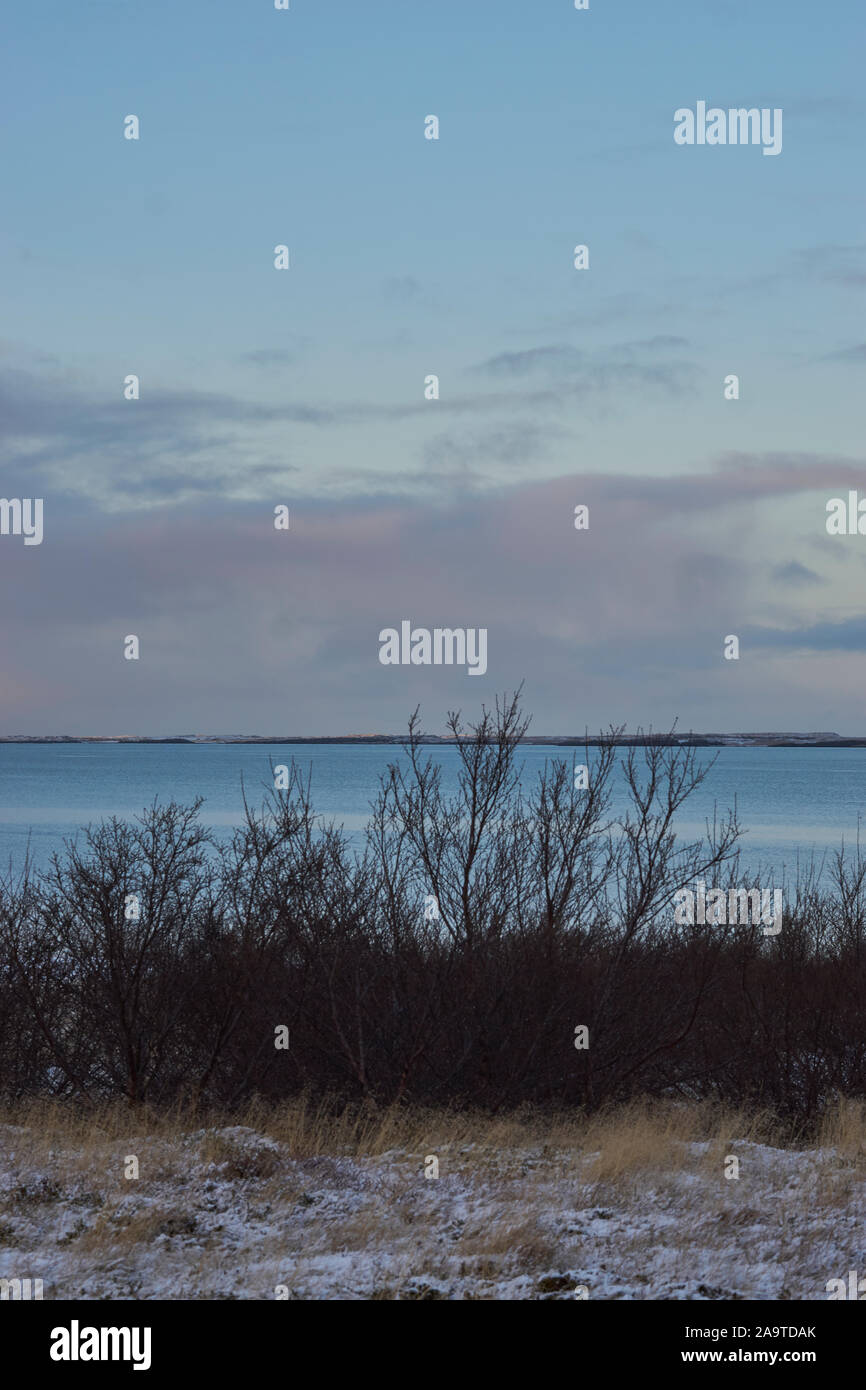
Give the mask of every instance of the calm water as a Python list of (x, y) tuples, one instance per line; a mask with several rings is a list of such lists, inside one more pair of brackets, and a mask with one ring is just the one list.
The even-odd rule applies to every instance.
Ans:
[[(131, 818), (155, 797), (188, 801), (198, 795), (206, 799), (201, 815), (221, 835), (241, 821), (241, 778), (253, 803), (260, 800), (264, 784), (272, 784), (270, 765), (295, 760), (311, 772), (314, 806), (327, 818), (335, 817), (355, 837), (362, 829), (382, 770), (405, 756), (399, 747), (346, 745), (0, 745), (0, 865), (22, 858), (29, 836), (33, 859), (40, 865), (79, 827), (112, 814)], [(690, 838), (701, 833), (715, 803), (721, 812), (736, 801), (741, 823), (747, 830), (743, 856), (748, 864), (793, 870), (796, 857), (831, 852), (856, 836), (858, 814), (866, 811), (866, 749), (763, 749), (723, 748), (704, 785), (687, 802), (677, 829)], [(525, 780), (531, 781), (547, 759), (560, 756), (570, 764), (582, 761), (581, 749), (528, 747), (521, 751)], [(455, 749), (430, 749), (443, 765), (445, 789), (455, 785), (458, 759)], [(708, 761), (716, 749), (699, 752), (700, 761)]]

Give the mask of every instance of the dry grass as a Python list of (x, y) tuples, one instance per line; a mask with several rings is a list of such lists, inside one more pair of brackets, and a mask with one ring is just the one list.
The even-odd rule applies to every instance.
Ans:
[(866, 1165), (866, 1103), (839, 1098), (827, 1111), (821, 1125), (818, 1142), (821, 1147), (835, 1150), (842, 1157), (860, 1167)]
[[(578, 1283), (631, 1290), (606, 1296), (684, 1296), (658, 1289), (725, 1286), (731, 1296), (820, 1296), (794, 1292), (799, 1278), (809, 1290), (857, 1263), (857, 1252), (833, 1253), (862, 1230), (866, 1173), (866, 1105), (841, 1101), (830, 1110), (814, 1146), (791, 1149), (774, 1117), (702, 1104), (643, 1102), (588, 1116), (524, 1111), (508, 1116), (411, 1108), (343, 1107), (302, 1099), (271, 1111), (257, 1104), (234, 1116), (177, 1111), (158, 1115), (114, 1106), (85, 1113), (57, 1104), (19, 1105), (0, 1115), (4, 1179), (0, 1199), (0, 1273), (13, 1274), (25, 1251), (33, 1274), (53, 1280), (56, 1296), (150, 1297), (168, 1281), (179, 1297), (273, 1297), (276, 1284), (289, 1286), (292, 1297), (313, 1297), (327, 1280), (331, 1297), (419, 1298), (566, 1297)], [(767, 1268), (785, 1274), (778, 1295), (731, 1293)], [(438, 1158), (440, 1181), (424, 1180), (425, 1158)], [(724, 1170), (731, 1154), (741, 1161), (739, 1181), (728, 1181)], [(124, 1178), (126, 1159), (133, 1153), (139, 1160), (139, 1180)]]
[[(54, 1102), (27, 1102), (0, 1110), (0, 1123), (19, 1128), (15, 1148), (19, 1160), (68, 1179), (91, 1170), (95, 1154), (150, 1151), (164, 1165), (153, 1177), (177, 1178), (180, 1164), (171, 1151), (195, 1134), (199, 1158), (220, 1167), (224, 1177), (241, 1180), (271, 1178), (279, 1169), (278, 1150), (261, 1147), (253, 1154), (223, 1131), (238, 1126), (255, 1130), (299, 1160), (328, 1156), (368, 1159), (400, 1153), (415, 1163), (429, 1154), (447, 1155), (451, 1163), (474, 1170), (488, 1162), (492, 1172), (523, 1171), (552, 1154), (573, 1157), (585, 1181), (614, 1184), (640, 1174), (681, 1168), (687, 1144), (706, 1144), (703, 1163), (715, 1167), (742, 1142), (787, 1147), (783, 1127), (769, 1112), (732, 1109), (706, 1103), (656, 1102), (642, 1101), (611, 1108), (588, 1117), (576, 1112), (551, 1114), (527, 1109), (505, 1117), (470, 1111), (431, 1110), (420, 1107), (335, 1106), (333, 1102), (302, 1097), (275, 1109), (256, 1103), (233, 1115), (184, 1109), (157, 1112), (115, 1104), (85, 1111)], [(846, 1166), (866, 1167), (866, 1103), (840, 1100), (828, 1110), (813, 1148), (833, 1149)]]

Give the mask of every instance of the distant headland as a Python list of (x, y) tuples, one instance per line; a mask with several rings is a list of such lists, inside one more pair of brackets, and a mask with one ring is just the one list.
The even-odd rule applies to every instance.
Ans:
[[(409, 740), (406, 734), (372, 734), (304, 736), (227, 734), (221, 735), (190, 734), (166, 736), (120, 735), (0, 735), (0, 743), (27, 744), (143, 744), (154, 745), (264, 744), (403, 745)], [(634, 734), (618, 733), (613, 740), (617, 746), (770, 747), (790, 747), (843, 748), (866, 747), (866, 737), (844, 736), (832, 732), (688, 733), (659, 733), (641, 731)], [(521, 741), (526, 745), (559, 746), (597, 746), (603, 741), (599, 735), (570, 735), (525, 735)], [(459, 741), (452, 735), (424, 734), (417, 741), (429, 745), (449, 745)]]

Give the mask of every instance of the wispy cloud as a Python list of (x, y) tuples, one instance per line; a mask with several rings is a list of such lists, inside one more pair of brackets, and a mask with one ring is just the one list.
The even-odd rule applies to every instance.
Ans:
[(824, 582), (818, 573), (796, 561), (791, 562), (777, 567), (773, 570), (773, 578), (784, 584), (807, 585), (819, 584)]
[(243, 365), (267, 368), (293, 364), (297, 362), (302, 354), (300, 348), (291, 349), (283, 348), (263, 348), (241, 354), (237, 360)]
[(756, 646), (767, 648), (784, 648), (802, 651), (866, 652), (866, 616), (834, 621), (823, 621), (804, 627), (793, 627), (789, 629), (754, 627), (747, 631), (747, 637)]
[(408, 275), (388, 277), (382, 282), (382, 295), (386, 302), (394, 304), (405, 304), (415, 301), (421, 293), (422, 287), (420, 281), (413, 276)]
[[(804, 680), (819, 680), (806, 654), (858, 653), (866, 644), (866, 618), (839, 622), (830, 599), (808, 626), (776, 590), (766, 598), (766, 532), (758, 507), (778, 500), (804, 494), (866, 475), (863, 464), (817, 455), (726, 455), (705, 472), (657, 478), (583, 473), (479, 494), (466, 484), (470, 452), (440, 444), (442, 463), (453, 468), (433, 497), (387, 495), (385, 478), (379, 496), (326, 502), (294, 491), (289, 532), (275, 532), (271, 502), (181, 501), (155, 512), (73, 515), (46, 507), (45, 542), (36, 551), (0, 544), (0, 583), (18, 598), (0, 617), (0, 639), (23, 675), (3, 696), (6, 728), (47, 727), (45, 711), (55, 708), (58, 652), (63, 655), (64, 725), (72, 731), (244, 727), (253, 731), (400, 728), (416, 699), (430, 700), (429, 676), (411, 669), (394, 682), (377, 662), (377, 633), (407, 616), (419, 624), (488, 627), (491, 691), (528, 677), (528, 696), (546, 726), (562, 727), (563, 691), (581, 690), (579, 722), (604, 723), (611, 717), (663, 720), (683, 711), (697, 728), (701, 709), (713, 709), (712, 725), (725, 722), (712, 694), (723, 670), (732, 704), (729, 727), (741, 724), (743, 689), (753, 692), (750, 721), (798, 723), (791, 673), (748, 662), (748, 651), (766, 649), (771, 663), (795, 652)], [(821, 594), (820, 570), (781, 560), (775, 574), (793, 592), (804, 585)], [(733, 630), (742, 636), (744, 656), (733, 679), (721, 657), (723, 636)], [(129, 631), (142, 637), (142, 664), (131, 674), (120, 654), (121, 637)], [(436, 687), (444, 706), (466, 699), (465, 683), (445, 672)], [(533, 439), (511, 439), (474, 441), (479, 450), (532, 447)], [(575, 532), (572, 513), (578, 501), (590, 507), (590, 530)], [(672, 708), (671, 692), (679, 689), (698, 702)], [(815, 536), (823, 535), (824, 506), (814, 505)]]
[(866, 363), (866, 344), (858, 344), (845, 349), (842, 349), (825, 355), (821, 360), (833, 362), (844, 362), (857, 364)]

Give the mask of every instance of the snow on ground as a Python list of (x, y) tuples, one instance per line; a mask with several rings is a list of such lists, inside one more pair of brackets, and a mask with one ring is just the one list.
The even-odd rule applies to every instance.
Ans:
[[(393, 1151), (374, 1157), (294, 1157), (287, 1146), (245, 1126), (200, 1130), (172, 1139), (142, 1137), (49, 1149), (24, 1128), (0, 1127), (0, 1278), (42, 1278), (45, 1298), (126, 1299), (575, 1299), (581, 1285), (590, 1299), (827, 1299), (826, 1282), (855, 1269), (866, 1275), (864, 1170), (828, 1150), (796, 1152), (743, 1142), (729, 1146), (740, 1162), (740, 1178), (725, 1179), (723, 1155), (708, 1144), (678, 1144), (676, 1162), (634, 1169), (605, 1182), (591, 1180), (592, 1155), (541, 1148), (494, 1150), (470, 1144), (438, 1149), (439, 1178), (425, 1178), (425, 1154)], [(130, 1155), (138, 1157), (140, 1177), (123, 1177)]]

